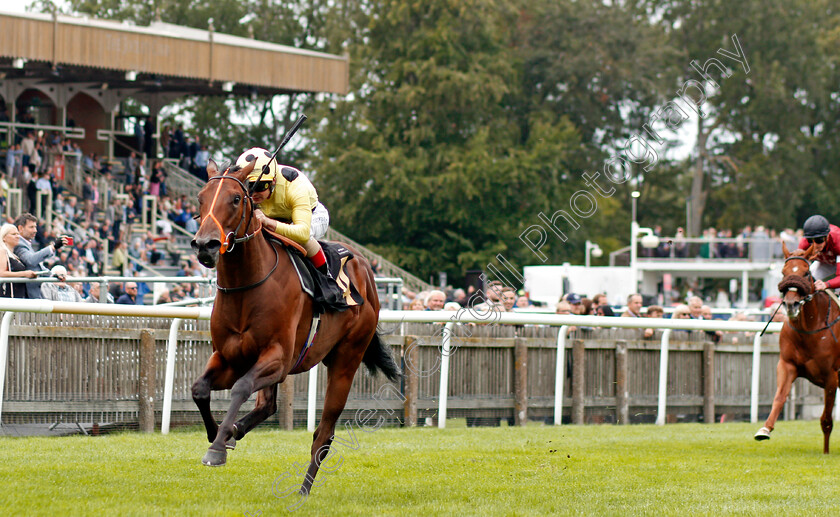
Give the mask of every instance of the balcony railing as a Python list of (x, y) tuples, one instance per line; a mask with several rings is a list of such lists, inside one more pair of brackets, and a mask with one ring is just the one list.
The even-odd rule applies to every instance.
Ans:
[[(659, 246), (655, 248), (645, 248), (638, 244), (638, 260), (643, 261), (671, 261), (675, 260), (696, 261), (718, 261), (769, 262), (782, 258), (782, 240), (778, 237), (768, 237), (761, 238), (688, 238), (662, 237)], [(630, 259), (630, 246), (611, 252), (609, 261), (611, 266), (629, 265)], [(797, 249), (799, 241), (797, 237), (785, 241), (789, 250)]]

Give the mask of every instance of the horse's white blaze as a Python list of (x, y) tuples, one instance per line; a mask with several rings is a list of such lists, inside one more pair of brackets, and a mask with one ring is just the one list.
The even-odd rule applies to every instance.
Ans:
[(798, 267), (794, 267), (793, 270), (794, 273), (798, 272), (799, 268)]

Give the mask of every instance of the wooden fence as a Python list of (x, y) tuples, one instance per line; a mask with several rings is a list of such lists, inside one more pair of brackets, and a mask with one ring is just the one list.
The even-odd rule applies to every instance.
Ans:
[[(20, 313), (15, 316), (11, 329), (2, 418), (3, 423), (37, 423), (78, 422), (138, 427), (141, 420), (140, 388), (148, 389), (154, 400), (148, 417), (160, 423), (169, 319)], [(537, 326), (456, 326), (453, 331), (447, 418), (466, 418), (468, 425), (498, 425), (502, 419), (514, 425), (529, 420), (553, 422), (557, 327)], [(661, 332), (645, 341), (638, 330), (604, 329), (572, 331), (567, 342), (563, 422), (588, 423), (624, 423), (653, 422), (656, 416)], [(667, 422), (749, 418), (753, 339), (742, 334), (726, 334), (722, 343), (712, 344), (704, 331), (673, 331), (670, 341)], [(439, 399), (440, 324), (403, 323), (392, 327), (384, 338), (403, 365), (405, 377), (390, 389), (379, 391), (390, 382), (382, 377), (371, 377), (363, 368), (357, 373), (343, 418), (351, 419), (359, 408), (391, 410), (390, 425), (435, 423)], [(171, 422), (180, 424), (201, 422), (189, 390), (210, 356), (209, 321), (183, 320), (179, 334)], [(760, 416), (768, 414), (775, 388), (775, 366), (778, 356), (777, 335), (766, 335), (762, 347), (760, 390)], [(295, 427), (305, 426), (309, 373), (294, 376), (293, 419)], [(795, 402), (785, 409), (788, 419), (804, 405), (822, 405), (822, 390), (798, 379), (795, 390)], [(228, 392), (214, 392), (211, 407), (220, 419), (229, 402)], [(326, 369), (318, 365), (318, 417), (326, 385)], [(143, 331), (147, 331), (145, 351), (141, 345)], [(242, 410), (253, 408), (253, 397)], [(264, 425), (277, 425), (276, 417)]]

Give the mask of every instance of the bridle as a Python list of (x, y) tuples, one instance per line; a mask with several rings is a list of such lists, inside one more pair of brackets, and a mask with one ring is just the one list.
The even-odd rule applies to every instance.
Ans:
[[(222, 226), (214, 214), (214, 208), (220, 192), (222, 184), (220, 181), (210, 207), (209, 216), (220, 230), (220, 235), (224, 236), (224, 240), (219, 251), (220, 254), (233, 250), (236, 244), (246, 242), (258, 234), (262, 230), (262, 225), (251, 234), (247, 234), (242, 237), (235, 237), (245, 220), (246, 210), (242, 208), (240, 220), (235, 229), (226, 235)], [(254, 210), (254, 202), (247, 188), (243, 182), (237, 178), (226, 174), (231, 169), (227, 168), (222, 175), (214, 176), (208, 179), (208, 183), (211, 181), (229, 179), (234, 181), (242, 188), (250, 208), (248, 212), (248, 220), (245, 225), (246, 231), (250, 225)]]
[[(831, 309), (831, 300), (829, 300), (829, 309), (826, 313), (825, 322), (825, 326), (813, 331), (802, 330), (791, 324), (790, 325), (795, 331), (801, 334), (812, 335), (826, 330), (830, 330), (834, 339), (837, 340), (832, 327), (840, 321), (840, 315), (831, 322), (829, 320)], [(814, 298), (817, 294), (821, 293), (828, 296), (827, 292), (815, 290), (792, 305), (794, 309), (800, 309)], [(785, 264), (789, 261), (798, 259), (806, 262), (808, 274), (800, 278), (811, 280), (810, 281), (813, 286), (814, 278), (810, 270), (811, 261), (801, 256), (790, 256), (785, 260)]]
[[(251, 234), (246, 234), (242, 237), (236, 236), (245, 221), (246, 211), (243, 203), (240, 220), (235, 229), (226, 235), (222, 226), (214, 214), (215, 204), (221, 190), (222, 180), (229, 179), (235, 181), (242, 189), (249, 206), (247, 222), (244, 227), (246, 232), (251, 223), (255, 206), (253, 199), (246, 185), (236, 177), (228, 175), (229, 167), (220, 175), (214, 176), (208, 179), (208, 183), (215, 180), (220, 180), (209, 210), (209, 216), (217, 226), (224, 238), (219, 251), (220, 255), (234, 249), (235, 245), (249, 241), (262, 231), (262, 224)], [(279, 263), (279, 255), (275, 246), (270, 246), (275, 254), (275, 261), (274, 265), (267, 275), (261, 280), (245, 286), (233, 287), (223, 287), (217, 284), (217, 289), (224, 293), (228, 293), (242, 291), (257, 287), (267, 281), (276, 269)]]

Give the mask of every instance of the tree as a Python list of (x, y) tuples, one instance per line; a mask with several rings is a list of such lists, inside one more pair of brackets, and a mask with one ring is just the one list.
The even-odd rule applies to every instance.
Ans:
[[(709, 57), (722, 58), (717, 49), (735, 51), (732, 36), (736, 34), (748, 62), (749, 72), (732, 61), (725, 59), (731, 77), (725, 78), (713, 67), (711, 75), (718, 88), (707, 81), (708, 97), (702, 107), (707, 116), (697, 118), (698, 137), (691, 174), (692, 222), (690, 232), (696, 236), (704, 225), (768, 224), (776, 227), (791, 226), (803, 220), (801, 206), (808, 205), (838, 211), (837, 203), (818, 193), (826, 187), (825, 179), (831, 169), (836, 170), (836, 124), (830, 110), (836, 107), (837, 74), (831, 63), (837, 56), (837, 46), (829, 44), (828, 35), (836, 32), (837, 11), (830, 2), (809, 0), (724, 2), (717, 0), (652, 0), (644, 3), (649, 14), (660, 19), (674, 48), (684, 49), (677, 59), (683, 68), (679, 83), (700, 77), (691, 64), (692, 59), (702, 63)], [(828, 156), (833, 157), (833, 165), (824, 159)]]
[[(541, 212), (550, 214), (566, 205), (574, 193), (585, 188), (581, 173), (596, 167), (605, 155), (601, 146), (590, 141), (599, 123), (593, 120), (582, 130), (573, 120), (606, 119), (613, 134), (627, 134), (628, 122), (611, 109), (594, 102), (583, 116), (575, 106), (589, 103), (590, 94), (577, 91), (568, 99), (559, 99), (555, 93), (564, 86), (542, 87), (549, 82), (567, 81), (574, 89), (575, 66), (559, 71), (549, 65), (552, 42), (526, 36), (542, 24), (559, 27), (563, 16), (574, 9), (552, 11), (550, 1), (531, 12), (512, 3), (484, 0), (461, 2), (437, 0), (423, 3), (384, 1), (375, 4), (353, 67), (353, 92), (348, 99), (336, 101), (318, 122), (321, 128), (314, 138), (321, 144), (313, 161), (320, 193), (331, 202), (333, 225), (424, 276), (440, 270), (459, 274), (465, 269), (485, 267), (498, 252), (525, 265), (538, 262), (518, 237)], [(610, 222), (621, 216), (616, 199), (603, 199), (598, 208), (599, 217), (586, 220), (588, 234), (568, 231), (566, 243), (553, 242), (548, 251), (552, 262), (583, 256), (583, 241), (594, 234), (617, 243), (619, 230)], [(603, 101), (606, 105), (632, 95), (619, 78), (605, 74), (616, 81), (603, 90), (616, 96)], [(622, 74), (630, 68), (630, 56), (621, 56)], [(603, 37), (594, 30), (589, 30), (590, 42)]]

